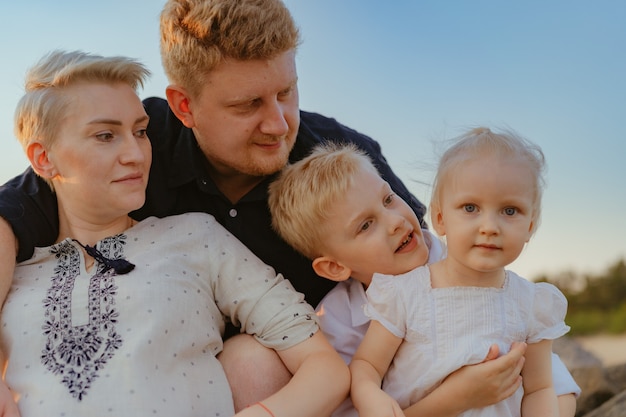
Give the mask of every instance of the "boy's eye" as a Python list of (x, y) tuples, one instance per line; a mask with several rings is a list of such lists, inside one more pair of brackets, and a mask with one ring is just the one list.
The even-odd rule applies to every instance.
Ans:
[(369, 229), (371, 225), (371, 221), (368, 221), (364, 223), (360, 226), (359, 232), (363, 232)]
[(387, 206), (391, 204), (393, 202), (394, 198), (395, 195), (393, 193), (386, 196), (383, 201), (385, 206)]
[(473, 204), (465, 204), (463, 207), (464, 211), (468, 213), (472, 213), (476, 211), (476, 206)]
[(514, 215), (517, 213), (517, 209), (513, 207), (508, 207), (503, 210), (505, 215), (510, 216)]

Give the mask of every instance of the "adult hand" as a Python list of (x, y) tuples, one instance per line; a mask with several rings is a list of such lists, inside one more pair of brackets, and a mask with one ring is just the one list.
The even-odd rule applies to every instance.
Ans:
[[(485, 407), (496, 403), (509, 397), (518, 389), (522, 382), (521, 371), (525, 362), (524, 354), (526, 350), (526, 344), (521, 342), (514, 342), (507, 354), (499, 357), (499, 350), (497, 345), (492, 345), (485, 359), (479, 364), (465, 366), (448, 376), (444, 382), (450, 385), (459, 384), (459, 392), (465, 400), (464, 404), (467, 409)], [(481, 381), (475, 384), (474, 381)]]

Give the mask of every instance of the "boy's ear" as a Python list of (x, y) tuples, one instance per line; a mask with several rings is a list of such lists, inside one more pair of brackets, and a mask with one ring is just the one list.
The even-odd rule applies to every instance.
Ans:
[(351, 277), (352, 270), (344, 265), (328, 257), (323, 256), (313, 259), (312, 265), (314, 270), (318, 275), (333, 281), (344, 281)]
[(48, 151), (40, 141), (33, 141), (27, 145), (26, 154), (34, 171), (43, 178), (47, 179), (51, 179), (58, 174), (53, 162), (50, 160)]
[(190, 101), (190, 97), (187, 91), (182, 87), (174, 85), (169, 85), (166, 89), (166, 95), (169, 106), (175, 115), (183, 124), (186, 128), (193, 128), (195, 125), (194, 117), (189, 105)]

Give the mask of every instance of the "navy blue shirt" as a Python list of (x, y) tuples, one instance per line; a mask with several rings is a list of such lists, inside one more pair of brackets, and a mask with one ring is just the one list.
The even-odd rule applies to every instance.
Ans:
[[(205, 212), (211, 214), (226, 228), (262, 260), (289, 279), (298, 291), (304, 293), (307, 301), (314, 307), (336, 283), (317, 276), (311, 266), (311, 261), (296, 252), (273, 231), (267, 199), (267, 189), (274, 176), (265, 179), (234, 205), (218, 189), (208, 174), (206, 167), (207, 161), (198, 145), (191, 129), (185, 128), (170, 110), (166, 100), (159, 98), (149, 98), (143, 101), (149, 117), (148, 135), (152, 144), (153, 158), (144, 207), (130, 214), (138, 221), (149, 216), (163, 217), (188, 212)], [(37, 176), (30, 168), (21, 175), (16, 177), (0, 188), (0, 215), (10, 223), (19, 241), (18, 262), (31, 257), (35, 246), (47, 246), (53, 243), (58, 235), (58, 214), (56, 200), (48, 185)], [(289, 158), (291, 162), (299, 160), (309, 154), (314, 146), (325, 141), (351, 142), (356, 144), (370, 156), (382, 176), (399, 196), (409, 203), (422, 223), (426, 207), (414, 197), (392, 171), (382, 154), (379, 144), (370, 138), (319, 114), (301, 111), (301, 121), (296, 141)]]

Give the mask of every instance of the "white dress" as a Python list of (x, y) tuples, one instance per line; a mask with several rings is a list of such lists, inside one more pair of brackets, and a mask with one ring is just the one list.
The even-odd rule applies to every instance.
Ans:
[(22, 417), (51, 416), (81, 417), (92, 416), (185, 416), (224, 417), (234, 415), (230, 389), (221, 365), (214, 356), (222, 350), (222, 335), (227, 317), (242, 326), (242, 330), (255, 335), (264, 345), (278, 349), (286, 349), (310, 337), (318, 328), (312, 309), (287, 281), (262, 262), (207, 214), (191, 213), (162, 219), (148, 218), (120, 235), (104, 239), (96, 247), (108, 258), (124, 257), (137, 267), (127, 275), (117, 275), (111, 270), (103, 273), (100, 265), (87, 273), (81, 248), (69, 239), (47, 248), (37, 248), (32, 259), (17, 265), (11, 289), (2, 312), (0, 335), (8, 362), (6, 381), (19, 397), (18, 404)]
[[(555, 339), (566, 333), (570, 329), (564, 322), (567, 306), (567, 300), (556, 287), (547, 283), (532, 283), (507, 270), (503, 288), (463, 287), (431, 288), (429, 267), (420, 267), (406, 274), (394, 276), (376, 274), (367, 290), (368, 302), (365, 313), (372, 319), (378, 321), (396, 336), (404, 339), (397, 352), (383, 383), (383, 389), (400, 403), (403, 409), (416, 402), (437, 387), (447, 375), (465, 365), (479, 363), (485, 358), (491, 344), (497, 343), (502, 353), (508, 352), (513, 341), (535, 343), (545, 339)], [(486, 408), (470, 410), (461, 416), (519, 416), (523, 389), (521, 388), (508, 399)]]

